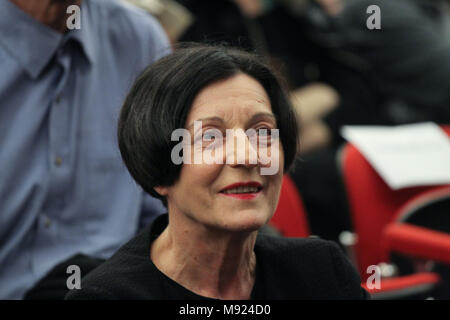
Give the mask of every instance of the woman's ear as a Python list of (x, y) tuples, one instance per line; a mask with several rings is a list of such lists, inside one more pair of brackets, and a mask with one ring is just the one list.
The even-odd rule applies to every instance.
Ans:
[(163, 186), (156, 186), (155, 188), (154, 186), (154, 189), (159, 195), (163, 196), (167, 196), (168, 194), (168, 188)]

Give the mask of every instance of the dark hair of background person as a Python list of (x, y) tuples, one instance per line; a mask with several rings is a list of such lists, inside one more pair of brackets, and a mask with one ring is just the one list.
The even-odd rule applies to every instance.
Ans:
[(173, 163), (171, 159), (171, 151), (178, 141), (171, 141), (172, 132), (176, 129), (185, 127), (188, 114), (196, 95), (209, 84), (232, 77), (240, 73), (246, 74), (257, 80), (264, 88), (270, 99), (272, 110), (276, 118), (280, 140), (284, 153), (284, 172), (289, 170), (298, 152), (298, 130), (296, 116), (284, 89), (283, 83), (272, 69), (258, 55), (231, 47), (188, 43), (180, 45), (172, 54), (164, 57), (143, 71), (134, 84), (125, 101), (121, 111), (118, 127), (118, 143), (123, 160), (134, 179), (146, 192), (160, 199), (167, 206), (166, 199), (158, 194), (153, 188), (157, 186), (172, 186), (180, 175), (181, 166)]

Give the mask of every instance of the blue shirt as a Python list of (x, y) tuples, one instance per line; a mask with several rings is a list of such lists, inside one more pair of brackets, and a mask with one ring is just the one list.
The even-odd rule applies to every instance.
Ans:
[(84, 0), (81, 7), (81, 29), (61, 34), (38, 22), (7, 0), (0, 0), (0, 298), (18, 299), (55, 265), (78, 252), (106, 259), (136, 233), (141, 220), (165, 211), (160, 201), (145, 195), (132, 179), (121, 160), (116, 139), (117, 120), (121, 105), (136, 76), (146, 66), (168, 52), (170, 47), (164, 32), (155, 19), (143, 11), (112, 0)]

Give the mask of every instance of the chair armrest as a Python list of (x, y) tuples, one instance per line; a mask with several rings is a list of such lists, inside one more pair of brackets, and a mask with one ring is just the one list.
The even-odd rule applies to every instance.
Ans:
[(410, 224), (402, 223), (392, 223), (385, 228), (383, 232), (381, 246), (382, 244), (385, 253), (388, 254), (393, 251), (400, 253), (409, 255), (418, 258), (431, 260), (443, 263), (450, 264), (450, 234), (445, 233)]
[(430, 272), (424, 272), (411, 275), (402, 276), (384, 279), (381, 279), (379, 288), (372, 288), (363, 282), (361, 285), (364, 289), (369, 292), (371, 299), (376, 300), (408, 299), (411, 299), (420, 295), (424, 299), (430, 296), (430, 295), (436, 287), (440, 283), (441, 279), (438, 274)]

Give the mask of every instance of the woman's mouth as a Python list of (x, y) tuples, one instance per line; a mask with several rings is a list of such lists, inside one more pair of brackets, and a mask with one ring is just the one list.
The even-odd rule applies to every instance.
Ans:
[(256, 198), (261, 192), (263, 188), (261, 184), (257, 182), (249, 182), (245, 183), (237, 183), (227, 186), (219, 192), (225, 196), (241, 199), (248, 200)]

